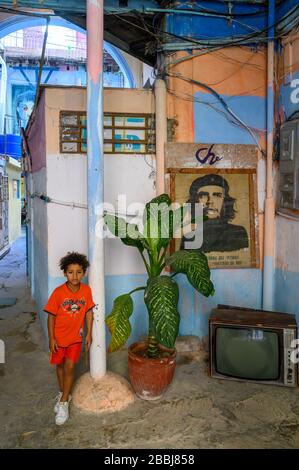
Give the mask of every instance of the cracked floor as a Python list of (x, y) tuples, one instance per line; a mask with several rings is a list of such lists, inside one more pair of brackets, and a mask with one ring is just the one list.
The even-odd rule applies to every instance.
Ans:
[[(48, 354), (35, 303), (31, 299), (26, 277), (25, 241), (24, 236), (15, 242), (10, 253), (0, 261), (0, 297), (17, 297), (16, 305), (0, 309), (0, 338), (5, 341), (6, 353), (6, 364), (0, 364), (0, 448), (105, 448), (118, 449), (160, 448), (164, 449), (239, 448), (299, 448), (299, 390), (272, 386), (217, 380), (208, 377), (206, 370), (207, 358), (205, 352), (179, 353), (174, 380), (163, 398), (156, 402), (147, 402), (137, 398), (131, 406), (120, 412), (103, 414), (99, 416), (86, 415), (71, 407), (71, 417), (64, 426), (59, 427), (54, 424), (54, 397), (57, 390), (55, 373), (48, 363)], [(126, 350), (108, 355), (108, 369), (127, 377)], [(83, 359), (77, 368), (77, 378), (87, 370)]]

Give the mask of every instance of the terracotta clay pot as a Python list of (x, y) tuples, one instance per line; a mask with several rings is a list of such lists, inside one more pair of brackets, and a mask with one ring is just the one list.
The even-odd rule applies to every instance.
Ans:
[(146, 400), (152, 400), (159, 399), (163, 394), (172, 381), (176, 364), (176, 350), (166, 348), (166, 347), (159, 345), (159, 351), (170, 353), (166, 356), (168, 357), (154, 358), (143, 357), (147, 350), (147, 342), (135, 342), (128, 349), (128, 363), (129, 375), (132, 386), (137, 396)]

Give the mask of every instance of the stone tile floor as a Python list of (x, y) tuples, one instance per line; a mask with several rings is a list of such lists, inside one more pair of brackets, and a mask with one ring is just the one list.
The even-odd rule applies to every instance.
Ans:
[[(26, 276), (24, 236), (15, 242), (10, 253), (0, 261), (0, 297), (17, 297), (17, 303), (10, 307), (0, 308), (0, 338), (5, 341), (6, 353), (6, 364), (0, 364), (0, 448), (51, 448), (160, 449), (175, 449), (264, 448), (299, 448), (299, 390), (254, 384), (216, 380), (208, 377), (206, 369), (207, 359), (205, 352), (180, 353), (173, 382), (164, 397), (156, 402), (147, 402), (137, 398), (133, 404), (121, 412), (103, 414), (99, 416), (82, 414), (72, 406), (70, 420), (61, 427), (55, 426), (53, 408), (57, 389), (55, 371), (48, 365), (48, 354), (35, 303), (31, 298)], [(126, 350), (108, 355), (108, 369), (127, 377)], [(76, 372), (78, 377), (88, 370), (83, 357)]]

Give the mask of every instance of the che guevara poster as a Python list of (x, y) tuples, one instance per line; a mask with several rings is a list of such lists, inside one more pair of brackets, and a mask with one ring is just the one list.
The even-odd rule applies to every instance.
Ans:
[(195, 233), (197, 226), (196, 219), (192, 219), (192, 210), (196, 203), (201, 203), (203, 212), (202, 231), (202, 245), (193, 249), (199, 249), (206, 254), (211, 268), (234, 268), (257, 267), (258, 261), (257, 237), (255, 220), (256, 216), (255, 203), (255, 169), (202, 169), (184, 168), (170, 170), (170, 185), (171, 199), (181, 204), (188, 203), (190, 215), (190, 223), (187, 230), (185, 225), (184, 233), (180, 237), (173, 239), (171, 251), (176, 251), (180, 249), (192, 249), (192, 240), (195, 240)]

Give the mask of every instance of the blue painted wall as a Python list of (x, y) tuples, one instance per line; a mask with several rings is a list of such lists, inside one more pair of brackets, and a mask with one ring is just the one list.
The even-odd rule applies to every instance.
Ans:
[[(47, 249), (45, 245), (37, 238), (35, 234), (30, 233), (30, 240), (33, 236), (34, 265), (33, 267), (34, 271), (34, 279), (38, 279), (38, 282), (34, 282), (34, 298), (38, 306), (39, 310), (39, 316), (46, 338), (47, 336), (47, 317), (42, 311), (43, 306), (45, 305), (48, 297), (48, 262)], [(31, 258), (32, 254), (30, 249), (29, 257), (29, 267), (31, 264)]]
[[(232, 20), (215, 16), (207, 16), (184, 14), (171, 13), (167, 15), (167, 31), (174, 35), (188, 37), (193, 39), (210, 40), (227, 37), (231, 38), (240, 35), (253, 35), (258, 31), (263, 30), (268, 27), (268, 19), (267, 4), (247, 4), (233, 3), (231, 13), (235, 16)], [(229, 12), (227, 2), (211, 1), (191, 2), (187, 0), (180, 0), (179, 5), (172, 7), (178, 10), (186, 9), (196, 11), (205, 15), (209, 12), (227, 15)], [(285, 20), (290, 24), (294, 20), (298, 5), (298, 0), (283, 0), (280, 4), (276, 6), (274, 25), (285, 16), (289, 15)], [(292, 10), (294, 10), (294, 16), (291, 16)], [(178, 41), (173, 36), (172, 41)]]
[(297, 315), (296, 316), (297, 322), (299, 326), (299, 296), (298, 292), (299, 280), (299, 272), (292, 272), (279, 269), (276, 269), (275, 274), (275, 310)]
[(294, 112), (299, 110), (299, 69), (297, 72), (292, 74), (285, 77), (284, 83), (280, 90), (280, 94), (278, 98), (278, 107), (281, 115), (284, 115), (285, 119), (289, 118)]
[[(194, 96), (195, 98), (194, 107), (194, 126), (195, 142), (207, 143), (238, 144), (255, 144), (253, 138), (248, 131), (237, 122), (225, 109), (221, 103), (214, 95), (200, 92), (196, 92)], [(255, 96), (234, 96), (220, 95), (238, 117), (247, 125), (261, 131), (266, 129), (266, 99)]]
[[(169, 14), (167, 20), (167, 30), (171, 33), (180, 36), (205, 39), (209, 39), (220, 38), (228, 36), (232, 37), (238, 35), (252, 34), (257, 29), (264, 29), (267, 25), (267, 20), (266, 9), (261, 5), (247, 5), (237, 4), (233, 6), (233, 13), (238, 14), (250, 13), (245, 18), (244, 16), (236, 17), (232, 22), (225, 18), (209, 16), (198, 16), (187, 14)], [(228, 14), (227, 4), (213, 1), (197, 2), (192, 2), (192, 7), (187, 0), (182, 0), (178, 9), (185, 9), (196, 10), (204, 13), (208, 10), (222, 14)], [(252, 16), (250, 12), (256, 12), (260, 14)]]
[[(261, 292), (262, 280), (261, 271), (257, 269), (244, 269), (240, 277), (240, 270), (212, 270), (212, 279), (216, 288), (215, 296), (207, 298), (197, 293), (189, 283), (184, 275), (178, 275), (175, 282), (178, 282), (180, 294), (179, 303), (179, 311), (181, 315), (179, 335), (195, 335), (201, 337), (208, 335), (208, 320), (212, 308), (216, 307), (218, 303), (234, 305), (256, 309), (261, 307)], [(105, 276), (106, 314), (110, 313), (112, 309), (114, 299), (118, 296), (129, 292), (135, 288), (145, 285), (147, 279), (146, 275), (111, 276)], [(146, 336), (148, 332), (148, 314), (143, 299), (143, 291), (133, 293), (134, 311), (130, 319), (132, 327), (132, 332), (127, 344), (130, 344), (140, 339), (141, 336)], [(54, 289), (65, 282), (65, 276), (57, 278), (49, 278), (48, 283), (48, 297)], [(43, 298), (43, 303), (39, 303), (40, 315), (43, 319), (43, 324), (46, 332), (46, 321), (47, 315), (41, 311), (47, 300)], [(107, 329), (106, 334), (106, 343), (109, 344), (110, 339), (110, 335)], [(83, 281), (87, 284), (87, 278)]]

